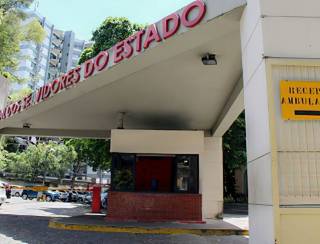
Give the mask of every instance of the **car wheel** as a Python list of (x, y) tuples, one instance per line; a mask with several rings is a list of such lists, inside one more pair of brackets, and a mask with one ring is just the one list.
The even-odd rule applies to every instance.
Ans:
[(46, 196), (46, 200), (47, 202), (51, 202), (52, 201), (52, 197), (50, 196)]
[(28, 198), (27, 194), (23, 194), (22, 197), (23, 200), (27, 200)]
[(16, 197), (20, 197), (20, 193), (18, 192), (16, 192), (15, 195)]

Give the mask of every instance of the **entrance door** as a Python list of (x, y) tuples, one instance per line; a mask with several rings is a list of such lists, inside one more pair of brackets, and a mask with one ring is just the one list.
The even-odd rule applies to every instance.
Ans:
[(136, 166), (136, 176), (135, 181), (136, 191), (145, 192), (151, 191), (160, 192), (172, 192), (173, 162), (173, 157), (160, 157), (143, 156), (137, 157)]

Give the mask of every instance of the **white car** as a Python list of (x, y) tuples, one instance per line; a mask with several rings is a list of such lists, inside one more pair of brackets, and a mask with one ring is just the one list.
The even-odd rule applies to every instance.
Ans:
[(107, 205), (108, 201), (107, 203), (108, 196), (108, 192), (106, 191), (104, 192), (102, 192), (101, 195), (101, 207), (105, 209), (107, 208)]
[(60, 200), (64, 202), (68, 200), (68, 192), (67, 192), (63, 190), (59, 190), (58, 192), (60, 196)]
[(11, 191), (11, 196), (20, 197), (21, 197), (23, 190), (24, 189), (12, 188)]
[(0, 206), (5, 202), (6, 198), (6, 193), (4, 188), (0, 188)]

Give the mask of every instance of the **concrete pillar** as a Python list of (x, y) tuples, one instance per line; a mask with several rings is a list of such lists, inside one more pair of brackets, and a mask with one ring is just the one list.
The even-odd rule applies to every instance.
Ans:
[(210, 218), (215, 218), (221, 216), (223, 209), (223, 164), (222, 141), (222, 137), (204, 137), (204, 151), (200, 154), (199, 161), (199, 189), (202, 196), (202, 211), (203, 219)]
[(241, 19), (241, 39), (243, 62), (244, 94), (246, 115), (248, 168), (250, 244), (299, 244), (304, 243), (315, 244), (320, 242), (320, 211), (319, 207), (320, 201), (320, 173), (320, 145), (318, 137), (320, 130), (320, 121), (286, 121), (282, 119), (279, 89), (281, 80), (320, 81), (320, 61), (313, 58), (320, 58), (320, 11), (320, 1), (316, 0), (303, 1), (297, 0), (247, 0), (248, 4)]

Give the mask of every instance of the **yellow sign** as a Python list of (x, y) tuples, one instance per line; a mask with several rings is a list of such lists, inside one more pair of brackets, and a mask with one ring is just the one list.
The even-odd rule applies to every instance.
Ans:
[(280, 99), (282, 111), (282, 115), (283, 119), (288, 120), (320, 120), (320, 82), (298, 81), (289, 81), (282, 80), (280, 83)]
[(48, 189), (48, 187), (46, 186), (32, 186), (31, 187), (27, 187), (25, 188), (26, 190), (39, 191), (37, 192), (42, 191), (47, 191)]

